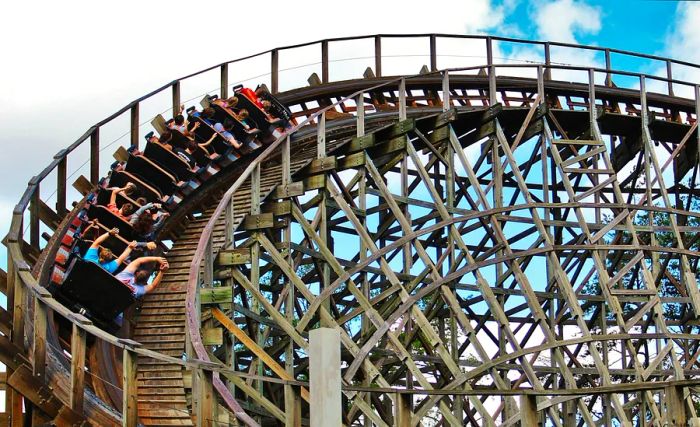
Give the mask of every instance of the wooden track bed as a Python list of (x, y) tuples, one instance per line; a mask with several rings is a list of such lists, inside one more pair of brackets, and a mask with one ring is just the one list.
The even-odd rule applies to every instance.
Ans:
[[(203, 229), (217, 206), (219, 200), (214, 200), (205, 209), (174, 241), (173, 247), (167, 254), (170, 266), (158, 288), (143, 298), (140, 312), (132, 339), (143, 344), (144, 348), (179, 358), (185, 353), (186, 331), (185, 309), (187, 278), (191, 260)], [(138, 410), (140, 423), (150, 426), (194, 426), (190, 412), (184, 380), (184, 371), (177, 365), (164, 364), (147, 358), (138, 358)], [(281, 182), (282, 170), (281, 165), (270, 162), (263, 162), (261, 170), (261, 201)], [(250, 210), (250, 185), (248, 180), (233, 197), (234, 211), (234, 230)], [(291, 173), (295, 173), (316, 157), (316, 143), (292, 151)], [(225, 219), (221, 216), (214, 230), (213, 249), (215, 253), (224, 245)], [(333, 151), (348, 139), (339, 139), (328, 143), (328, 150)]]

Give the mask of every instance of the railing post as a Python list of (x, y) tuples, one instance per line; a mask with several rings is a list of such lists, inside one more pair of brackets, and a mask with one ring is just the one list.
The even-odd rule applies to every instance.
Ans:
[(545, 42), (544, 46), (545, 54), (545, 64), (546, 66), (545, 70), (544, 79), (549, 80), (551, 80), (551, 49), (550, 42)]
[(40, 195), (40, 183), (38, 177), (34, 176), (30, 181), (29, 184), (35, 187), (31, 197), (29, 209), (30, 215), (30, 244), (37, 249), (39, 248), (40, 234), (40, 227), (39, 212), (41, 200)]
[(374, 36), (375, 46), (375, 77), (382, 77), (382, 61), (381, 36)]
[(442, 85), (443, 101), (443, 111), (448, 111), (451, 107), (450, 88), (449, 77), (449, 73), (447, 69), (443, 73)]
[(277, 49), (273, 49), (271, 53), (271, 93), (274, 94), (278, 93), (279, 89), (279, 52)]
[(122, 427), (137, 427), (138, 412), (137, 401), (138, 403), (137, 380), (137, 355), (132, 348), (125, 346), (123, 350), (122, 369), (123, 390), (122, 409)]
[(522, 427), (537, 427), (541, 424), (539, 415), (537, 409), (537, 405), (535, 396), (521, 395), (520, 398), (520, 411), (521, 423)]
[(685, 407), (684, 391), (683, 387), (675, 386), (667, 386), (665, 389), (665, 397), (664, 401), (666, 408), (666, 413), (669, 425), (674, 426), (685, 426), (687, 423), (687, 415)]
[[(410, 395), (404, 395), (400, 393), (395, 393), (394, 418), (393, 427), (411, 427), (411, 414)], [(456, 398), (460, 398), (457, 395)]]
[[(401, 78), (399, 84), (399, 104), (398, 108), (399, 120), (405, 120), (407, 116), (406, 95), (406, 83), (405, 78)], [(321, 154), (319, 151), (319, 156)]]
[(328, 43), (327, 39), (321, 42), (322, 64), (322, 83), (329, 83), (329, 60)]
[(180, 81), (175, 81), (172, 85), (172, 111), (173, 109), (172, 115), (174, 116), (178, 114), (180, 110), (181, 105), (181, 101), (180, 99), (181, 95), (180, 86)]
[(357, 136), (364, 136), (365, 128), (365, 120), (364, 97), (364, 92), (361, 92), (356, 99), (356, 122)]
[(436, 42), (436, 35), (431, 33), (430, 38), (430, 70), (434, 72), (437, 71), (437, 63)]
[[(47, 313), (47, 309), (43, 302), (36, 296), (34, 296), (34, 306), (33, 321), (34, 325), (33, 340), (33, 346), (32, 350), (33, 356), (33, 375), (45, 382), (46, 362), (46, 353)], [(51, 297), (47, 290), (48, 295), (44, 297)]]
[(610, 69), (611, 71), (611, 53), (609, 48), (606, 48), (605, 51), (606, 76), (605, 83), (606, 87), (611, 87), (612, 85), (612, 79)]
[(668, 92), (669, 96), (674, 96), (673, 83), (672, 63), (670, 60), (666, 60), (666, 64), (668, 84)]
[(56, 211), (61, 217), (67, 213), (66, 205), (67, 207), (67, 154), (62, 151), (55, 156), (55, 158), (61, 158), (61, 159), (57, 167), (57, 188)]
[(229, 76), (228, 67), (228, 63), (223, 63), (220, 68), (220, 94), (222, 99), (228, 99), (228, 87), (229, 85), (228, 80)]
[[(83, 413), (85, 364), (86, 350), (86, 331), (80, 327), (74, 322), (72, 326), (71, 345), (71, 374), (70, 379), (71, 383), (70, 392), (70, 408), (79, 413)], [(89, 320), (82, 315), (76, 314), (72, 318), (83, 324), (92, 324)]]
[(97, 185), (99, 181), (100, 177), (99, 169), (100, 141), (100, 128), (96, 127), (91, 134), (90, 147), (90, 180), (92, 184)]
[(309, 359), (311, 408), (315, 408), (310, 413), (310, 427), (340, 426), (342, 420), (340, 346), (340, 335), (337, 330), (329, 328), (318, 328), (310, 331)]
[(497, 102), (496, 91), (496, 81), (495, 68), (493, 62), (493, 42), (491, 36), (486, 36), (487, 60), (488, 69), (489, 89), (489, 105), (493, 105)]
[(197, 427), (213, 427), (215, 424), (215, 413), (214, 408), (215, 402), (213, 385), (212, 372), (198, 367), (197, 372), (198, 380), (197, 382), (198, 386), (197, 393), (199, 398), (197, 400)]
[(135, 102), (131, 109), (130, 126), (131, 146), (139, 148), (139, 114), (140, 104)]

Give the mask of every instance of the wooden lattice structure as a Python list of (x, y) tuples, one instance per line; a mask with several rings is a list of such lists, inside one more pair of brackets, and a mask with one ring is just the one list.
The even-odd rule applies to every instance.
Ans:
[[(329, 39), (321, 42), (321, 74), (311, 76), (309, 86), (279, 92), (279, 49), (270, 51), (270, 90), (293, 111), (299, 123), (256, 156), (234, 164), (187, 196), (169, 219), (162, 234), (173, 242), (164, 286), (143, 301), (130, 337), (112, 336), (56, 303), (43, 288), (58, 244), (72, 216), (66, 208), (66, 157), (84, 141), (91, 141), (90, 182), (99, 180), (100, 127), (123, 113), (131, 116), (131, 145), (139, 143), (139, 100), (90, 130), (32, 182), (14, 212), (6, 288), (9, 301), (0, 348), (8, 369), (10, 422), (19, 426), (23, 400), (35, 423), (72, 418), (99, 424), (198, 425), (305, 425), (313, 412), (309, 387), (309, 331), (323, 326), (340, 332), (343, 424), (364, 426), (465, 425), (696, 425), (700, 366), (698, 266), (699, 252), (697, 85), (672, 79), (672, 65), (695, 66), (670, 59), (640, 56), (667, 65), (667, 77), (652, 77), (612, 69), (611, 55), (632, 53), (586, 47), (606, 55), (605, 69), (552, 64), (550, 47), (585, 48), (545, 42), (543, 64), (499, 65), (492, 60), (494, 38), (485, 37), (485, 64), (467, 68), (438, 70), (438, 35), (426, 35), (430, 64), (418, 75), (384, 77), (382, 70), (382, 36), (372, 36), (376, 61), (361, 80), (330, 81)], [(58, 181), (56, 210), (42, 200), (39, 185), (55, 168)], [(220, 65), (221, 97), (229, 91), (229, 63)], [(153, 93), (172, 87), (173, 111), (180, 106), (180, 79)], [(40, 222), (52, 229), (48, 244), (40, 245)], [(650, 80), (663, 83), (664, 93), (646, 90)], [(562, 72), (578, 73), (575, 83), (556, 78)], [(616, 77), (635, 80), (630, 88), (615, 86)], [(23, 221), (28, 224), (29, 243), (24, 240)]]

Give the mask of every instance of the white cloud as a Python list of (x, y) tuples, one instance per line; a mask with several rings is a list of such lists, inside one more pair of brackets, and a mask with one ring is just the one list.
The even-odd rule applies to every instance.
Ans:
[(573, 0), (557, 0), (557, 1), (541, 4), (537, 9), (534, 15), (539, 37), (544, 40), (556, 41), (570, 43), (577, 43), (575, 33), (586, 34), (595, 34), (599, 32), (601, 28), (601, 13), (599, 8), (588, 5), (586, 2)]
[[(669, 24), (670, 31), (666, 38), (664, 51), (661, 55), (696, 64), (700, 63), (700, 33), (696, 27), (700, 21), (700, 4), (695, 2), (679, 2), (676, 10), (675, 19)], [(700, 69), (673, 64), (673, 79), (691, 82), (700, 82)], [(694, 97), (694, 90), (691, 86), (674, 85), (674, 92), (677, 96)], [(650, 85), (650, 89), (666, 94), (666, 83), (657, 82)], [(660, 65), (654, 74), (666, 77), (665, 65)]]

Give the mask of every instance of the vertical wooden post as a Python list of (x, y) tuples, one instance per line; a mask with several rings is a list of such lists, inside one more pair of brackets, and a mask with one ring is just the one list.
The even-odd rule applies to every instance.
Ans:
[[(366, 187), (366, 170), (364, 164), (358, 168), (358, 204), (360, 210), (365, 211), (367, 206)], [(364, 93), (360, 93), (356, 99), (357, 109), (356, 133), (357, 137), (361, 137), (365, 135), (365, 122)], [(361, 272), (361, 290), (363, 295), (369, 300), (370, 296), (370, 291), (366, 272)], [(364, 311), (361, 316), (361, 336), (365, 338), (371, 323)], [(367, 256), (367, 248), (363, 239), (358, 236), (360, 249), (359, 256), (360, 261), (364, 260)], [(369, 427), (373, 425), (371, 420), (365, 416), (364, 426)], [(368, 392), (365, 397), (367, 405), (371, 404), (371, 396)], [(366, 226), (366, 215), (359, 218), (363, 226)], [(363, 381), (363, 385), (370, 386), (370, 379), (365, 377)]]
[(91, 183), (95, 185), (99, 182), (100, 176), (99, 171), (100, 143), (99, 139), (100, 133), (99, 127), (96, 127), (91, 135), (90, 148), (90, 179)]
[(279, 89), (279, 52), (276, 48), (271, 51), (271, 93), (274, 94), (278, 93)]
[[(36, 296), (34, 296), (33, 329), (33, 345), (32, 349), (33, 359), (33, 375), (41, 380), (45, 382), (46, 366), (46, 352), (47, 348), (46, 344), (47, 324), (47, 310), (45, 304)], [(47, 290), (47, 297), (51, 297)]]
[(322, 58), (322, 83), (329, 83), (329, 57), (328, 42), (329, 41), (325, 40), (321, 42)]
[(180, 110), (181, 104), (181, 94), (180, 81), (175, 81), (172, 85), (172, 115), (174, 116), (178, 114)]
[(229, 78), (228, 63), (223, 63), (220, 68), (220, 94), (222, 99), (227, 99), (228, 97)]
[(520, 398), (520, 404), (521, 426), (524, 427), (537, 427), (541, 424), (539, 415), (537, 409), (537, 405), (535, 396), (521, 395)]
[(606, 48), (605, 51), (606, 77), (605, 84), (608, 88), (612, 86), (612, 79), (610, 69), (611, 71), (611, 54), (610, 49)]
[(375, 36), (374, 40), (375, 42), (375, 77), (382, 77), (382, 57), (381, 40), (381, 36)]
[(204, 263), (203, 278), (204, 286), (211, 287), (213, 283), (213, 265), (214, 261), (213, 246), (213, 239), (214, 238), (210, 237), (207, 242), (204, 255)]
[(61, 159), (57, 167), (57, 188), (56, 211), (62, 218), (67, 212), (67, 162), (67, 155), (64, 150), (63, 150), (53, 157)]
[(449, 77), (449, 73), (446, 69), (443, 73), (442, 85), (443, 103), (443, 111), (447, 111), (451, 108), (450, 89)]
[[(285, 410), (286, 415), (285, 422), (285, 427), (301, 427), (301, 410), (299, 398), (299, 390), (288, 384), (284, 386)], [(287, 185), (292, 182), (291, 173), (291, 137), (288, 135), (282, 145), (282, 185)], [(283, 276), (284, 285), (288, 290), (285, 302), (285, 317), (290, 324), (293, 324), (294, 320), (295, 287), (291, 286), (288, 278)], [(285, 350), (285, 371), (293, 378), (295, 378), (294, 351), (294, 341), (290, 339)], [(292, 237), (291, 221), (288, 222), (283, 231), (283, 242), (287, 244), (291, 243)], [(292, 253), (289, 249), (286, 254), (286, 259), (289, 265), (293, 265), (292, 258)]]
[[(23, 302), (25, 290), (24, 286), (19, 276), (19, 270), (29, 271), (29, 266), (25, 264), (18, 267), (8, 253), (7, 291), (7, 308), (11, 307), (13, 320), (11, 336), (11, 341), (20, 348), (24, 348), (24, 333)], [(9, 388), (6, 392), (6, 411), (9, 417), (8, 425), (14, 427), (23, 427), (23, 399), (21, 393)], [(9, 379), (12, 371), (8, 369), (6, 374)]]
[[(252, 284), (256, 290), (260, 290), (260, 257), (261, 251), (259, 242), (257, 239), (259, 232), (256, 231), (252, 234), (254, 238), (251, 248), (251, 262), (250, 279)], [(258, 163), (251, 174), (251, 207), (250, 214), (255, 215), (260, 214), (260, 205), (261, 201), (260, 197), (261, 167)], [(262, 347), (264, 346), (263, 339), (263, 335), (260, 328), (260, 324), (256, 322), (254, 325), (254, 334), (256, 343)], [(252, 309), (254, 313), (260, 314), (260, 302), (255, 298), (253, 298)], [(256, 371), (258, 375), (263, 375), (263, 367), (262, 363), (258, 358)], [(262, 381), (257, 381), (257, 390), (262, 393), (263, 384)]]
[(40, 237), (40, 225), (39, 212), (41, 200), (40, 195), (40, 180), (35, 176), (30, 180), (29, 184), (34, 186), (34, 191), (31, 198), (29, 207), (30, 217), (30, 244), (37, 249), (39, 249)]
[(406, 95), (406, 83), (405, 78), (401, 78), (399, 84), (399, 104), (398, 108), (399, 120), (405, 120), (407, 116)]
[(138, 409), (137, 404), (138, 400), (137, 385), (137, 355), (130, 347), (125, 347), (123, 351), (122, 370), (123, 388), (122, 427), (136, 427), (138, 416)]
[(340, 335), (337, 330), (329, 328), (318, 328), (310, 331), (309, 359), (310, 381), (310, 404), (313, 409), (310, 413), (311, 418), (310, 423), (311, 427), (340, 426), (342, 420), (340, 346)]
[[(79, 413), (83, 413), (85, 364), (86, 352), (86, 331), (80, 327), (74, 322), (72, 326), (71, 345), (71, 371), (70, 408)], [(74, 319), (82, 318), (79, 322), (85, 324), (89, 324), (92, 322), (80, 315), (74, 315)]]
[(551, 80), (551, 67), (550, 69), (551, 63), (551, 47), (549, 42), (545, 42), (544, 46), (545, 56), (545, 64), (546, 66), (544, 75), (544, 79), (549, 80)]
[(197, 393), (199, 398), (197, 400), (197, 427), (212, 427), (216, 424), (214, 422), (216, 415), (214, 409), (215, 402), (213, 385), (212, 372), (201, 368), (197, 369), (198, 383)]
[[(320, 220), (318, 226), (318, 233), (321, 241), (332, 249), (329, 245), (330, 243), (330, 230), (328, 226), (329, 219), (327, 205), (327, 190), (325, 188), (318, 190), (321, 197), (318, 206), (320, 214)], [(326, 115), (325, 112), (321, 114), (317, 127), (317, 158), (320, 159), (326, 157)], [(327, 286), (331, 283), (330, 276), (330, 267), (327, 262), (322, 261), (321, 266), (321, 289)], [(330, 298), (326, 298), (322, 303), (322, 307), (328, 312), (331, 312)], [(331, 327), (331, 325), (326, 319), (322, 318), (321, 323), (321, 327)]]
[(667, 421), (669, 426), (685, 426), (687, 423), (687, 415), (684, 400), (684, 391), (683, 387), (673, 386), (667, 386), (665, 389), (665, 400)]
[(130, 136), (131, 146), (139, 147), (139, 125), (140, 105), (137, 101), (132, 107), (130, 113)]
[(434, 72), (437, 71), (437, 63), (436, 40), (436, 35), (431, 33), (430, 38), (430, 70)]
[(393, 427), (411, 427), (411, 407), (410, 403), (411, 395), (406, 395), (399, 393), (395, 393), (394, 416)]
[(487, 57), (488, 70), (489, 88), (489, 105), (493, 105), (497, 102), (496, 91), (496, 80), (495, 67), (493, 61), (493, 41), (491, 37), (487, 35), (486, 39)]

